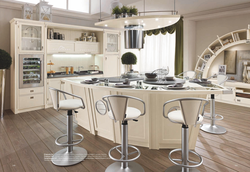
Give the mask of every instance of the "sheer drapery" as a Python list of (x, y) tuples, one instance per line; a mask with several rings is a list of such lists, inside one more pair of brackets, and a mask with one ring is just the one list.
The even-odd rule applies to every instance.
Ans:
[(147, 36), (145, 36), (145, 38), (144, 49), (140, 49), (140, 58), (138, 59), (138, 63), (139, 71), (144, 72), (151, 72), (156, 69), (169, 66), (169, 75), (174, 76), (175, 68), (175, 41), (176, 39), (175, 34), (176, 33), (163, 35), (161, 33), (157, 35)]

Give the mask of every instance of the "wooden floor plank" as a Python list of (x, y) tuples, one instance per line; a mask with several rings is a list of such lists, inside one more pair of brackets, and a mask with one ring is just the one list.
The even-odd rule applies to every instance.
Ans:
[[(34, 171), (41, 172), (45, 171), (45, 169), (29, 146), (29, 145), (24, 138), (14, 123), (10, 118), (10, 116), (6, 116), (8, 117), (5, 117), (5, 124), (7, 125), (4, 125), (6, 131), (18, 156), (25, 170), (25, 171), (30, 172)], [(14, 118), (17, 116), (13, 116)]]

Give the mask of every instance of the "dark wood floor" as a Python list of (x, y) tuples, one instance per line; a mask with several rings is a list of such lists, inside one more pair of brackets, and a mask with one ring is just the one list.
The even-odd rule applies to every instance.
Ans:
[[(52, 154), (61, 149), (61, 147), (56, 146), (54, 142), (56, 138), (66, 132), (66, 115), (62, 112), (57, 112), (52, 109), (46, 109), (15, 115), (9, 110), (5, 112), (5, 115), (0, 124), (0, 172), (12, 172), (27, 171), (32, 172), (47, 171), (51, 172), (53, 171), (64, 172), (68, 171), (72, 172), (79, 171), (101, 172), (106, 170), (104, 169), (114, 161), (108, 159), (93, 159), (91, 155), (87, 160), (74, 166), (66, 167), (59, 167), (55, 166), (49, 161), (44, 161), (44, 154)], [(230, 105), (220, 103), (216, 103), (216, 112), (224, 116), (224, 120), (216, 122), (226, 128), (228, 132), (223, 135), (213, 135), (200, 131), (199, 137), (197, 141), (196, 150), (203, 158), (203, 165), (198, 168), (201, 171), (215, 171), (224, 172), (231, 171), (250, 172), (250, 119), (249, 108)], [(162, 172), (172, 164), (168, 159), (169, 150), (149, 150), (148, 148), (138, 147), (143, 155), (136, 161), (142, 165), (145, 171)], [(111, 147), (116, 146), (112, 142), (101, 137), (92, 135), (86, 130), (79, 126), (75, 125), (73, 131), (83, 134), (85, 138), (83, 142), (79, 145), (87, 149), (89, 154), (107, 156), (107, 153)]]

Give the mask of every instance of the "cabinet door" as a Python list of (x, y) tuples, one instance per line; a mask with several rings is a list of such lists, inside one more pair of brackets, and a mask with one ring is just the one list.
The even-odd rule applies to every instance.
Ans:
[(50, 40), (48, 40), (47, 43), (47, 53), (51, 54), (56, 53), (74, 53), (75, 51), (75, 47), (74, 42), (68, 41), (51, 40)]
[(76, 42), (75, 45), (75, 53), (93, 54), (100, 54), (100, 43), (98, 42)]
[(40, 52), (44, 52), (44, 26), (42, 25), (26, 24), (22, 24), (22, 23), (18, 25), (19, 31), (19, 35), (18, 40), (19, 44), (18, 47), (20, 52), (30, 53), (32, 52), (36, 53)]
[(53, 79), (49, 80), (48, 78), (47, 83), (47, 100), (46, 98), (47, 102), (47, 105), (52, 105), (52, 103), (51, 96), (49, 91), (49, 87), (52, 87), (57, 89), (61, 89), (61, 80), (59, 79), (55, 79), (51, 80)]
[(121, 64), (119, 56), (115, 55), (106, 55), (105, 57), (104, 55), (103, 63), (104, 77), (110, 77), (119, 76), (120, 74), (120, 62)]
[(113, 32), (105, 31), (104, 34), (104, 50), (105, 54), (119, 54), (120, 50), (120, 32)]

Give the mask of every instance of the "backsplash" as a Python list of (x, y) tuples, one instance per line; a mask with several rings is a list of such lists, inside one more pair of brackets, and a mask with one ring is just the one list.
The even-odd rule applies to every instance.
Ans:
[[(52, 70), (54, 70), (56, 72), (64, 72), (61, 68), (61, 67), (66, 66), (72, 66), (74, 67), (74, 71), (78, 71), (78, 66), (83, 66), (83, 70), (81, 67), (81, 71), (84, 70), (93, 70), (94, 68), (90, 66), (94, 65), (98, 65), (99, 66), (99, 70), (103, 70), (102, 59), (103, 56), (101, 55), (85, 55), (87, 56), (81, 55), (72, 55), (62, 54), (61, 56), (57, 54), (58, 55), (47, 55), (47, 63), (51, 62), (50, 61), (50, 60), (55, 64), (51, 66), (51, 71)], [(47, 67), (47, 71), (50, 71), (50, 67), (48, 64)]]

